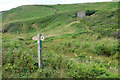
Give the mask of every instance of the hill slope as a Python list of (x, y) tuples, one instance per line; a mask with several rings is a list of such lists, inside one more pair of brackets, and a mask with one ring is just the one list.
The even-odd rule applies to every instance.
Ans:
[[(118, 7), (117, 4), (119, 4), (114, 2), (110, 2), (108, 3), (93, 3), (89, 4), (89, 3), (84, 4), (80, 4), (64, 5), (54, 5), (44, 6), (46, 5), (41, 6), (37, 5), (31, 6), (22, 6), (3, 13), (3, 30), (6, 32), (19, 32), (17, 33), (24, 32), (31, 32), (31, 30), (35, 32), (37, 31), (37, 32), (41, 30), (43, 31), (49, 29), (50, 29), (50, 27), (54, 27), (58, 28), (58, 26), (61, 26), (65, 28), (64, 26), (66, 26), (71, 23), (78, 20), (79, 21), (81, 20), (79, 19), (78, 19), (76, 15), (77, 11), (96, 10), (98, 11), (92, 16), (88, 16), (83, 19), (82, 24), (83, 22), (87, 25), (85, 26), (95, 27), (99, 25), (99, 26), (104, 25), (102, 26), (106, 26), (110, 28), (117, 28), (117, 11)], [(14, 16), (9, 16), (12, 15)], [(15, 14), (17, 15), (14, 15)], [(100, 16), (102, 17), (99, 17)], [(90, 19), (92, 20), (89, 20)], [(103, 20), (105, 21), (102, 21)], [(52, 29), (54, 28), (51, 28)]]
[(109, 11), (114, 10), (118, 7), (118, 3), (116, 2), (117, 3), (113, 2), (109, 2), (107, 3), (94, 3), (78, 4), (62, 5), (29, 5), (21, 6), (17, 8), (12, 9), (8, 11), (3, 12), (3, 23), (9, 22), (10, 20), (10, 22), (15, 20), (15, 21), (17, 20), (33, 18), (48, 16), (52, 14), (59, 13), (70, 12), (75, 11), (79, 11), (89, 9), (93, 9), (105, 11), (105, 10)]
[[(64, 78), (69, 78), (67, 77), (80, 78), (118, 78), (118, 42), (117, 38), (118, 26), (118, 3), (116, 2), (108, 2), (106, 3), (90, 3), (80, 4), (58, 5), (42, 5), (44, 6), (37, 5), (23, 6), (13, 9), (9, 11), (3, 12), (3, 28), (4, 32), (2, 36), (3, 64), (3, 77), (8, 78)], [(32, 37), (37, 35), (38, 32), (42, 33), (46, 38), (43, 42), (43, 61), (44, 69), (38, 69), (37, 42), (32, 40)], [(88, 14), (90, 14), (83, 18), (78, 18), (75, 14), (79, 11), (85, 11), (87, 15)], [(95, 12), (92, 15), (91, 12)]]

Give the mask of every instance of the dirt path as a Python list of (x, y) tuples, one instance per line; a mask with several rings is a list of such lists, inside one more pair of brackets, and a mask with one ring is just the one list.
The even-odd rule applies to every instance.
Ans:
[(65, 27), (69, 27), (73, 24), (76, 23), (80, 23), (80, 21), (74, 21), (72, 22)]

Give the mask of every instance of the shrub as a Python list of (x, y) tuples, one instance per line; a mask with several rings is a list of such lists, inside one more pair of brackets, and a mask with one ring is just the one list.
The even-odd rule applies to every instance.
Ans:
[(88, 17), (89, 16), (95, 13), (96, 12), (98, 11), (96, 10), (86, 10), (85, 13)]
[(92, 74), (92, 77), (94, 77), (102, 75), (106, 73), (106, 71), (105, 67), (100, 64), (96, 66), (95, 65), (91, 67), (90, 73)]
[(105, 51), (104, 47), (105, 48), (103, 43), (99, 43), (101, 44), (98, 44), (95, 46), (96, 54), (101, 55), (105, 54), (104, 53), (104, 49)]
[(86, 53), (84, 52), (82, 53), (81, 53), (76, 57), (80, 59), (85, 59), (86, 57)]
[(18, 40), (24, 41), (24, 39), (22, 38), (18, 38)]
[(65, 46), (70, 47), (71, 47), (72, 44), (70, 42), (67, 42), (66, 41)]
[(110, 56), (114, 55), (117, 51), (117, 50), (116, 46), (109, 46), (109, 47), (103, 44), (104, 43), (100, 43), (96, 45), (95, 48), (95, 53), (99, 55), (103, 55)]

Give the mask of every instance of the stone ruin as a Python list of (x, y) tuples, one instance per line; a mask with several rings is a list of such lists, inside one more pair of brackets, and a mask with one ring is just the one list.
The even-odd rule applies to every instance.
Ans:
[(77, 17), (78, 17), (82, 18), (86, 16), (85, 12), (83, 11), (79, 12), (77, 12)]

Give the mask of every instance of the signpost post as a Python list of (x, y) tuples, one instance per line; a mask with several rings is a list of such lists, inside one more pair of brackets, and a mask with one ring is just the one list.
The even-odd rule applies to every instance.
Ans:
[(38, 67), (41, 68), (42, 68), (41, 63), (41, 51), (40, 46), (41, 48), (40, 43), (40, 39), (41, 35), (42, 34), (38, 33)]
[(39, 63), (38, 67), (42, 69), (43, 68), (43, 64), (42, 61), (43, 63), (42, 58), (42, 42), (41, 38), (42, 36), (39, 32), (38, 34), (38, 65)]
[(31, 38), (34, 40), (38, 40), (38, 67), (42, 69), (43, 67), (42, 52), (42, 42), (45, 38), (46, 37), (42, 36), (42, 34), (38, 33), (38, 36), (35, 36)]

